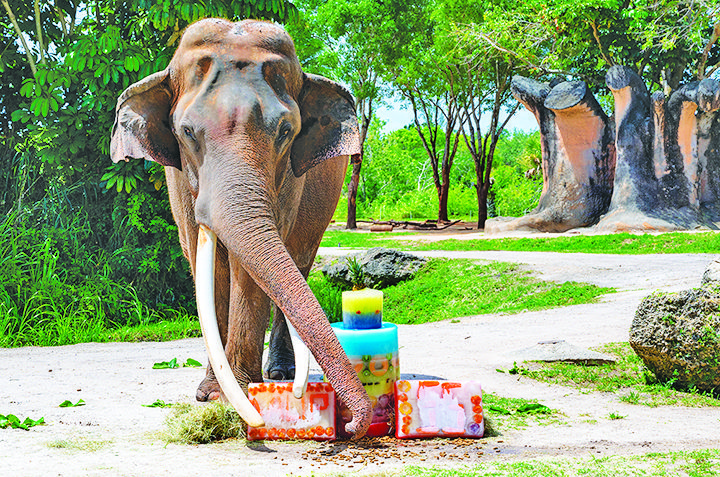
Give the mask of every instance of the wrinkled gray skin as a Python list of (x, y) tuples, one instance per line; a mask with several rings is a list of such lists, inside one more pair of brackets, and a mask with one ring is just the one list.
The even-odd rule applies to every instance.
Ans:
[[(340, 193), (349, 155), (359, 153), (354, 102), (347, 91), (326, 79), (302, 73), (291, 39), (280, 26), (265, 22), (205, 19), (188, 27), (168, 68), (131, 86), (119, 99), (111, 149), (113, 161), (145, 158), (165, 165), (171, 206), (178, 226), (181, 244), (194, 272), (199, 224), (211, 229), (218, 237), (215, 279), (215, 300), (218, 327), (229, 363), (237, 382), (246, 387), (249, 382), (262, 382), (261, 358), (272, 301), (275, 313), (268, 374), (274, 378), (290, 378), (293, 374), (293, 361), (283, 315), (288, 318), (317, 360), (342, 401), (352, 410), (353, 418), (346, 430), (360, 438), (372, 421), (370, 401), (305, 280), (313, 262), (323, 232), (331, 218)], [(222, 391), (211, 369), (197, 391), (198, 400), (217, 399)]]

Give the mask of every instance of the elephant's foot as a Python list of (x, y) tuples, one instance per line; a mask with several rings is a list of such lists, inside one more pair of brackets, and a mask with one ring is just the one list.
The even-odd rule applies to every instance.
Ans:
[(294, 357), (291, 352), (289, 356), (281, 355), (283, 356), (273, 355), (271, 353), (265, 366), (263, 372), (265, 378), (273, 380), (293, 380), (295, 376), (295, 368)]
[(218, 382), (213, 374), (209, 373), (203, 380), (198, 387), (196, 393), (196, 401), (205, 402), (219, 399), (222, 395), (222, 391)]

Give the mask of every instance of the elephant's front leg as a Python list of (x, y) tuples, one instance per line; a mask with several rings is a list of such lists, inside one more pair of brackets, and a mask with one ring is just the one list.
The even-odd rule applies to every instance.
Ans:
[(295, 376), (295, 367), (294, 352), (287, 324), (284, 315), (277, 305), (273, 304), (273, 319), (269, 342), (268, 358), (264, 368), (264, 376), (269, 379), (276, 380), (292, 380)]
[[(264, 376), (269, 379), (276, 380), (293, 380), (295, 377), (295, 359), (293, 346), (285, 317), (279, 307), (273, 303), (273, 316), (272, 327), (269, 340), (268, 359), (264, 368)], [(299, 269), (306, 281), (314, 259), (314, 254), (311, 254), (310, 265), (300, 265)], [(296, 264), (298, 261), (295, 257), (291, 248), (290, 250)]]
[[(269, 299), (236, 260), (228, 260), (227, 249), (218, 247), (215, 278), (216, 288), (215, 297), (218, 323), (227, 358), (232, 368), (235, 378), (245, 388), (249, 382), (262, 382), (261, 367), (264, 335), (268, 325), (269, 313)], [(200, 383), (196, 393), (197, 400), (202, 401), (215, 400), (223, 394), (210, 365), (208, 365), (206, 378)]]
[(269, 309), (270, 301), (268, 297), (236, 260), (231, 257), (230, 262), (231, 279), (230, 284), (230, 300), (227, 342), (225, 348), (227, 357), (237, 380), (244, 389), (251, 382), (262, 382), (262, 358), (265, 333), (269, 323)]

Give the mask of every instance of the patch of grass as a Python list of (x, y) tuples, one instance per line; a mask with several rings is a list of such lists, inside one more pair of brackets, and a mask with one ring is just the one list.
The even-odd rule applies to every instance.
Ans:
[(106, 331), (107, 337), (106, 341), (117, 342), (148, 342), (152, 341), (156, 342), (169, 341), (202, 336), (199, 322), (196, 316), (188, 313), (184, 310), (173, 310), (167, 318), (156, 322), (128, 326), (124, 326)]
[(365, 233), (349, 231), (327, 231), (320, 246), (335, 247), (367, 248), (382, 246), (399, 249), (420, 251), (429, 250), (478, 251), (504, 250), (509, 251), (528, 251), (584, 253), (631, 254), (683, 253), (705, 253), (720, 249), (720, 233), (714, 232), (691, 233), (687, 232), (675, 232), (660, 234), (636, 234), (624, 233), (601, 235), (583, 235), (564, 237), (534, 237), (462, 240), (451, 239), (429, 242), (403, 240), (403, 236), (411, 234), (410, 232)]
[(628, 343), (611, 343), (598, 348), (598, 351), (612, 355), (617, 359), (616, 363), (597, 366), (585, 366), (568, 363), (547, 363), (527, 362), (516, 368), (518, 374), (540, 381), (576, 387), (590, 391), (609, 392), (617, 394), (620, 401), (632, 404), (640, 404), (654, 407), (662, 405), (676, 405), (689, 407), (720, 406), (720, 400), (717, 396), (692, 390), (684, 392), (673, 389), (670, 383), (658, 383), (652, 375), (644, 366), (642, 361), (634, 352)]
[[(516, 264), (500, 262), (486, 263), (470, 260), (431, 259), (416, 275), (413, 279), (384, 289), (384, 301), (383, 320), (398, 324), (414, 324), (438, 321), (463, 316), (493, 313), (510, 313), (529, 310), (534, 310), (593, 302), (599, 295), (614, 292), (614, 289), (573, 282), (558, 283), (540, 281)], [(312, 272), (308, 281), (331, 322), (342, 320), (341, 290), (328, 282), (319, 270)]]
[(491, 393), (483, 392), (483, 413), (485, 421), (485, 432), (484, 437), (494, 437), (499, 435), (503, 430), (523, 428), (527, 427), (532, 423), (537, 423), (543, 425), (556, 423), (561, 416), (559, 412), (543, 405), (534, 400), (530, 400), (498, 396)]
[(190, 444), (202, 444), (234, 438), (245, 438), (244, 423), (232, 406), (217, 402), (212, 402), (205, 405), (178, 404), (174, 406), (174, 412), (166, 418), (166, 429), (159, 436), (167, 443)]
[(446, 464), (429, 468), (414, 466), (405, 467), (385, 475), (423, 477), (464, 477), (487, 476), (511, 476), (516, 477), (580, 475), (621, 477), (631, 476), (672, 477), (679, 475), (700, 476), (720, 476), (720, 450), (716, 449), (660, 453), (649, 453), (644, 455), (579, 458), (567, 458), (559, 457), (506, 462), (497, 461), (480, 463), (479, 465), (454, 468)]
[(86, 452), (95, 452), (111, 444), (113, 442), (109, 440), (97, 440), (82, 438), (76, 438), (72, 439), (60, 439), (51, 441), (46, 443), (47, 447), (57, 449), (61, 449)]

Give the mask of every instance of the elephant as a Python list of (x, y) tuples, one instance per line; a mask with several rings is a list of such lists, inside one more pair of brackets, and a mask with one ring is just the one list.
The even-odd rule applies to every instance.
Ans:
[[(360, 153), (354, 100), (345, 88), (323, 77), (302, 72), (291, 37), (278, 24), (253, 20), (234, 22), (222, 19), (203, 19), (187, 27), (167, 68), (128, 87), (118, 99), (111, 141), (111, 157), (114, 162), (144, 158), (164, 165), (169, 197), (183, 252), (189, 261), (195, 283), (198, 313), (210, 361), (205, 379), (200, 384), (195, 398), (202, 401), (224, 396), (250, 426), (263, 425), (263, 420), (244, 392), (249, 382), (263, 382), (262, 350), (272, 306), (274, 315), (267, 372), (271, 378), (290, 378), (295, 370), (294, 394), (300, 398), (307, 382), (308, 349), (312, 352), (341, 401), (347, 405), (354, 416), (344, 430), (358, 438), (364, 435), (373, 419), (371, 403), (318, 302), (306, 282), (323, 234), (338, 202), (349, 157)], [(293, 367), (291, 347), (296, 353)]]

